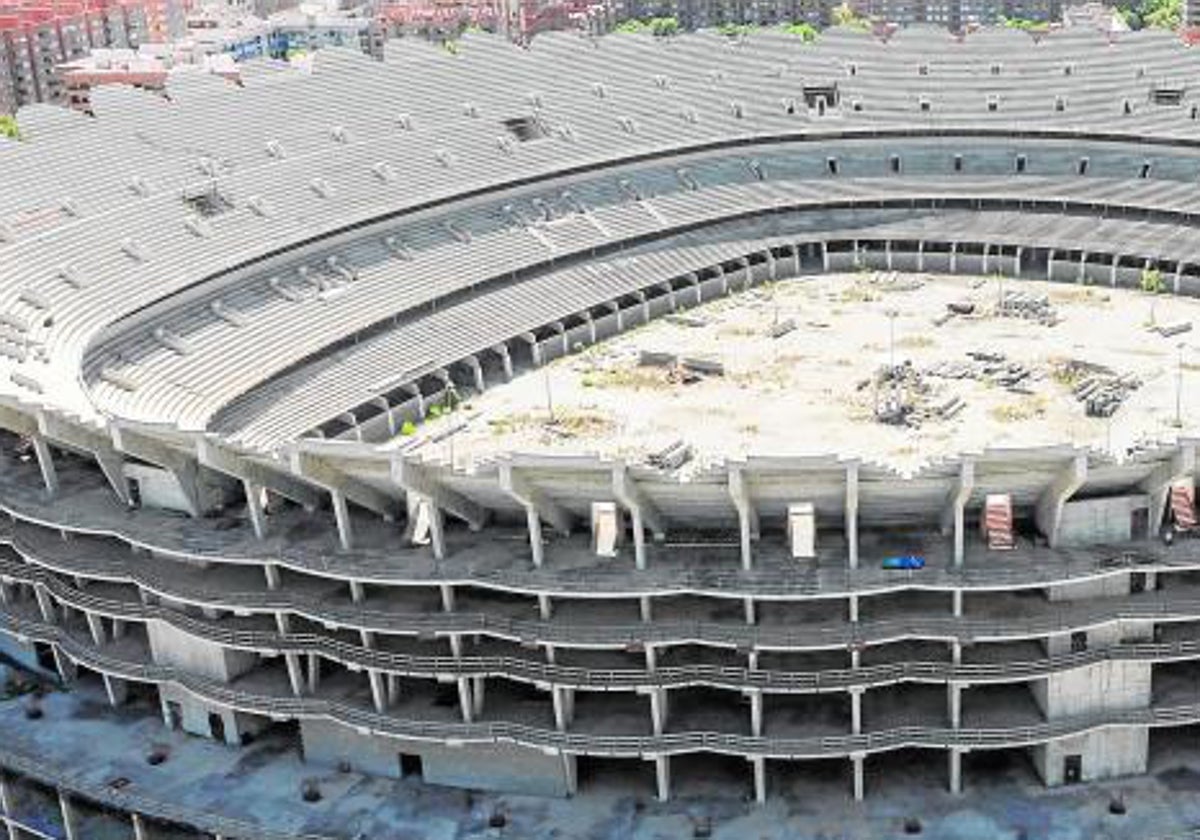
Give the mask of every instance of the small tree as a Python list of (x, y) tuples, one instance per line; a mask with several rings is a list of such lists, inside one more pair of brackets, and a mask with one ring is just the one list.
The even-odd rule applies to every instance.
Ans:
[(13, 140), (20, 140), (20, 135), (19, 128), (17, 123), (15, 117), (7, 115), (0, 115), (0, 136), (6, 137)]
[(1165, 285), (1160, 272), (1157, 268), (1146, 268), (1141, 272), (1140, 287), (1142, 291), (1152, 294), (1159, 294), (1165, 291)]

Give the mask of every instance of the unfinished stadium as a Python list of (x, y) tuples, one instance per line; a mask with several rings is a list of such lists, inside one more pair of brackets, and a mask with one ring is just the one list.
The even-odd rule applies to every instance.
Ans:
[(758, 802), (799, 766), (839, 775), (847, 799), (870, 797), (874, 770), (898, 754), (937, 762), (947, 789), (967, 792), (989, 753), (1019, 752), (1047, 786), (1144, 773), (1157, 745), (1200, 725), (1200, 559), (1193, 484), (1199, 392), (1186, 344), (1200, 293), (1200, 102), (1194, 53), (1165, 33), (1068, 34), (900, 32), (887, 42), (833, 29), (811, 44), (783, 35), (582, 38), (547, 34), (526, 50), (489, 37), (466, 37), (454, 52), (404, 42), (383, 61), (321, 51), (311, 75), (247, 65), (240, 89), (208, 77), (173, 76), (168, 98), (106, 87), (93, 93), (96, 118), (40, 106), (20, 113), (23, 141), (0, 152), (1, 635), (9, 658), (64, 688), (0, 713), (0, 807), (13, 837), (40, 836), (22, 822), (20, 797), (55, 794), (72, 840), (97, 808), (122, 814), (140, 839), (166, 826), (226, 837), (278, 836), (148, 780), (140, 751), (116, 781), (60, 759), (48, 743), (71, 728), (77, 698), (103, 697), (114, 720), (142, 719), (239, 748), (283, 731), (309, 766), (489, 790), (586, 797), (589, 778), (618, 771), (666, 801), (690, 767), (733, 768)]

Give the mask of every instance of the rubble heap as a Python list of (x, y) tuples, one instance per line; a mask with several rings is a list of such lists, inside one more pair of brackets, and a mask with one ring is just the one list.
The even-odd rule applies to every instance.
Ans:
[(997, 316), (1030, 320), (1048, 326), (1053, 326), (1060, 322), (1060, 318), (1050, 301), (1048, 295), (1016, 290), (1004, 292), (995, 309)]

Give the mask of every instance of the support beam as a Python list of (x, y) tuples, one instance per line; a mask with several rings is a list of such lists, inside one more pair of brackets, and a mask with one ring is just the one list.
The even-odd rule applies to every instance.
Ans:
[(196, 444), (196, 457), (202, 466), (243, 481), (249, 498), (251, 487), (265, 488), (302, 506), (307, 510), (315, 510), (321, 503), (323, 496), (322, 491), (299, 478), (282, 465), (275, 467), (264, 463), (223, 443), (213, 436), (199, 437)]
[(60, 447), (91, 455), (96, 461), (119, 500), (127, 506), (130, 502), (129, 489), (123, 470), (123, 458), (114, 447), (110, 435), (104, 430), (83, 425), (56, 413), (41, 410), (36, 413), (37, 430), (46, 438)]
[(44, 436), (39, 432), (31, 435), (30, 440), (33, 445), (48, 497), (55, 497), (58, 492), (58, 478), (50, 447)]
[(205, 508), (201, 493), (201, 478), (199, 462), (193, 451), (180, 449), (148, 432), (133, 425), (113, 420), (110, 426), (113, 446), (117, 451), (162, 468), (173, 476), (184, 498), (190, 515), (195, 518), (204, 516)]
[(645, 528), (649, 527), (657, 539), (663, 539), (665, 535), (664, 521), (652, 504), (646, 499), (629, 476), (627, 468), (623, 462), (613, 466), (612, 479), (613, 494), (618, 503), (629, 510), (634, 541), (636, 567), (640, 570), (646, 568), (647, 560), (645, 545)]
[(466, 522), (472, 531), (479, 531), (487, 520), (488, 513), (487, 509), (439, 481), (431, 469), (412, 460), (397, 456), (392, 459), (390, 466), (392, 480), (406, 491), (428, 499), (438, 508)]
[(941, 515), (941, 531), (943, 535), (953, 535), (954, 543), (954, 566), (963, 565), (965, 546), (964, 510), (974, 488), (974, 460), (965, 457), (960, 466), (959, 476), (949, 494)]
[(322, 487), (334, 495), (340, 495), (345, 499), (380, 515), (387, 521), (393, 521), (398, 508), (398, 500), (374, 486), (352, 475), (335, 462), (333, 458), (313, 449), (298, 444), (290, 453), (290, 464), (293, 474)]
[(963, 749), (956, 747), (952, 747), (949, 752), (949, 789), (952, 794), (958, 794), (962, 793), (962, 761)]
[(1145, 479), (1139, 485), (1141, 490), (1150, 495), (1150, 508), (1149, 527), (1151, 536), (1157, 536), (1162, 527), (1172, 483), (1193, 477), (1195, 472), (1195, 445), (1191, 443), (1181, 443), (1178, 450), (1170, 460), (1161, 464)]
[(1088, 465), (1086, 454), (1077, 453), (1048, 487), (1043, 491), (1036, 505), (1035, 518), (1037, 526), (1045, 536), (1051, 548), (1057, 547), (1060, 527), (1064, 505), (1070, 498), (1086, 482)]
[(753, 564), (753, 554), (752, 541), (758, 538), (760, 531), (760, 524), (758, 515), (752, 499), (744, 471), (740, 466), (731, 465), (728, 470), (728, 491), (738, 513), (742, 568), (747, 571), (751, 569)]
[(295, 697), (302, 697), (304, 693), (304, 676), (300, 660), (300, 654), (295, 652), (286, 652), (284, 655), (290, 684)]
[(115, 708), (124, 705), (128, 698), (128, 681), (108, 674), (103, 674), (103, 680), (107, 696), (112, 707)]
[(670, 797), (671, 778), (670, 773), (670, 757), (665, 755), (655, 756), (657, 797), (660, 802), (667, 802)]
[(131, 819), (133, 834), (133, 840), (149, 840), (149, 834), (142, 816), (137, 813), (131, 813)]
[(500, 487), (506, 493), (527, 508), (534, 510), (539, 518), (551, 525), (563, 535), (569, 536), (572, 530), (574, 518), (571, 513), (552, 499), (542, 490), (536, 486), (509, 461), (500, 462), (498, 469)]
[(766, 803), (767, 794), (766, 763), (765, 757), (758, 756), (750, 759), (753, 768), (755, 799), (757, 804), (762, 805)]
[(80, 833), (77, 815), (74, 804), (66, 792), (60, 789), (58, 795), (63, 824), (63, 829), (66, 840), (85, 840)]
[(853, 797), (856, 802), (862, 802), (865, 796), (865, 753), (852, 753), (850, 757), (852, 762), (853, 782)]

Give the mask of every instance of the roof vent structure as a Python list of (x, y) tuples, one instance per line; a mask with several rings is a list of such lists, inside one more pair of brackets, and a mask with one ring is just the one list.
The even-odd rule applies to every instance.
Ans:
[(145, 179), (138, 175), (134, 175), (129, 178), (127, 185), (131, 192), (138, 197), (147, 197), (150, 193), (150, 189)]
[(377, 179), (384, 183), (392, 183), (396, 178), (396, 173), (391, 164), (386, 161), (379, 161), (370, 168)]
[(257, 216), (265, 218), (270, 215), (269, 207), (263, 197), (256, 195), (250, 197), (246, 202), (249, 209)]
[(120, 247), (124, 254), (135, 261), (140, 262), (145, 262), (145, 255), (138, 242), (131, 237), (127, 237), (121, 240)]
[(592, 93), (599, 99), (605, 99), (607, 95), (607, 88), (603, 83), (597, 82), (592, 84)]
[(435, 153), (435, 158), (439, 165), (445, 168), (449, 168), (453, 162), (449, 151), (443, 148), (444, 149), (438, 149)]
[(330, 136), (336, 143), (345, 144), (349, 142), (349, 135), (346, 129), (341, 125), (335, 125), (330, 128)]
[(412, 129), (412, 121), (410, 115), (406, 113), (401, 113), (397, 115), (397, 125), (403, 130), (408, 131)]
[(312, 191), (321, 198), (326, 199), (330, 198), (333, 193), (332, 187), (323, 178), (317, 177), (311, 180), (309, 186)]
[(265, 144), (266, 153), (271, 159), (280, 160), (284, 158), (284, 151), (280, 143), (275, 140), (268, 140)]
[(71, 197), (65, 197), (60, 203), (60, 209), (63, 214), (71, 218), (76, 218), (80, 216), (81, 212), (77, 203)]
[(478, 110), (476, 105), (472, 102), (468, 102), (463, 104), (463, 114), (468, 117), (473, 118), (478, 117)]
[(538, 117), (530, 115), (507, 118), (502, 121), (508, 132), (519, 142), (530, 142), (548, 137), (550, 133), (548, 125)]

